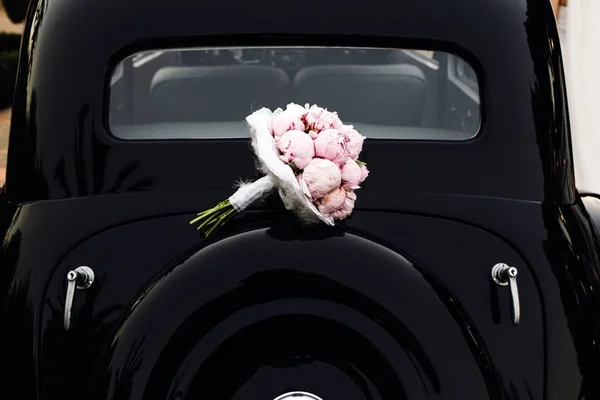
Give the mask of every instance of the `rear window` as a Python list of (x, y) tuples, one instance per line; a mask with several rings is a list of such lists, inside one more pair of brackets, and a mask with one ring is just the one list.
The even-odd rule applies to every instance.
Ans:
[(351, 124), (368, 139), (464, 141), (473, 138), (480, 128), (481, 112), (478, 80), (474, 69), (461, 58), (444, 52), (415, 50), (342, 47), (248, 47), (244, 48), (210, 48), (169, 50), (140, 53), (126, 58), (114, 70), (110, 81), (109, 122), (111, 133), (122, 140), (235, 139), (250, 137), (245, 117), (259, 108), (284, 108), (288, 103), (315, 104), (336, 112), (345, 124)]

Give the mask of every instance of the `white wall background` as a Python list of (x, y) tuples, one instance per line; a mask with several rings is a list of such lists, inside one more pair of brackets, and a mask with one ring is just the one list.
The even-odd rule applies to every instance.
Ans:
[(561, 7), (558, 21), (564, 60), (572, 131), (573, 135), (573, 146), (575, 161), (576, 185), (580, 191), (594, 192), (600, 194), (600, 0), (569, 0), (567, 7)]

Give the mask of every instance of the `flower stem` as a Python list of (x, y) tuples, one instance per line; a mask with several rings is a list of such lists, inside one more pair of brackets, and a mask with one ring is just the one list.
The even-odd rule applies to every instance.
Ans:
[(200, 223), (199, 224), (197, 229), (202, 231), (205, 237), (207, 237), (226, 223), (226, 222), (237, 214), (237, 210), (232, 206), (229, 200), (222, 201), (214, 207), (208, 210), (206, 210), (198, 214), (197, 218), (193, 219), (190, 224)]

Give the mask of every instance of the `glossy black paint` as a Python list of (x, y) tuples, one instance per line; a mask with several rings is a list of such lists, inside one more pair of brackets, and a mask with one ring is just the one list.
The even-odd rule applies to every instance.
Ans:
[[(459, 303), (471, 303), (464, 314), (469, 318), (478, 313), (481, 320), (471, 325), (475, 343), (487, 343), (478, 362), (492, 364), (486, 385), (490, 393), (515, 398), (544, 398), (539, 392), (546, 392), (549, 399), (576, 398), (580, 390), (589, 397), (598, 392), (594, 372), (598, 368), (597, 349), (598, 320), (595, 316), (597, 284), (597, 241), (589, 218), (581, 205), (554, 208), (533, 203), (498, 200), (481, 201), (450, 196), (416, 196), (398, 204), (409, 215), (396, 221), (393, 214), (358, 212), (339, 232), (387, 238), (384, 245), (401, 253), (400, 245), (412, 252), (410, 259), (417, 259), (429, 269), (441, 264), (434, 272), (444, 286), (455, 285), (449, 293), (455, 293)], [(101, 382), (117, 371), (116, 365), (108, 370), (98, 366), (99, 356), (109, 357), (116, 351), (120, 357), (114, 363), (135, 361), (125, 349), (143, 351), (144, 359), (157, 357), (163, 348), (153, 345), (130, 348), (123, 346), (111, 349), (111, 338), (127, 318), (127, 310), (143, 292), (144, 287), (174, 269), (189, 269), (189, 279), (202, 272), (203, 268), (193, 269), (195, 253), (204, 246), (185, 224), (190, 215), (152, 219), (107, 230), (89, 241), (80, 241), (93, 231), (114, 221), (98, 216), (90, 217), (85, 224), (74, 224), (61, 239), (75, 246), (66, 258), (59, 257), (60, 250), (52, 246), (41, 246), (37, 253), (18, 252), (23, 237), (39, 238), (39, 229), (24, 222), (42, 220), (55, 227), (68, 215), (97, 207), (101, 201), (108, 207), (124, 210), (123, 199), (109, 199), (91, 198), (77, 201), (80, 205), (67, 201), (41, 207), (31, 204), (21, 209), (28, 216), (11, 229), (3, 263), (12, 258), (20, 265), (35, 265), (35, 259), (61, 258), (59, 267), (30, 271), (17, 280), (23, 286), (8, 291), (10, 306), (4, 316), (17, 328), (8, 332), (14, 343), (26, 346), (34, 341), (31, 317), (44, 330), (33, 357), (39, 361), (41, 393), (50, 398), (69, 398), (73, 393), (91, 389), (95, 393), (108, 387)], [(479, 305), (476, 293), (490, 289), (489, 266), (498, 256), (515, 263), (529, 261), (520, 271), (525, 277), (531, 269), (533, 288), (523, 279), (524, 322), (517, 330), (510, 325), (507, 293), (494, 294)], [(77, 299), (77, 327), (67, 334), (62, 329), (62, 306), (64, 299), (64, 275), (68, 269), (91, 259), (99, 273), (98, 287)], [(476, 221), (479, 226), (511, 240), (503, 251), (503, 238), (493, 244), (501, 248), (481, 247), (482, 241), (469, 242), (464, 230), (451, 230), (439, 241), (428, 213), (463, 222)], [(252, 213), (229, 227), (223, 234), (228, 235), (272, 225), (290, 235), (301, 235), (284, 212), (257, 215)], [(13, 346), (4, 349), (14, 362), (4, 365), (27, 376), (29, 361), (25, 347)], [(170, 208), (166, 198), (154, 199), (150, 195), (144, 211), (130, 217), (138, 220), (141, 213), (156, 214), (154, 208), (175, 209), (179, 206), (175, 198)], [(153, 334), (164, 335), (177, 327), (158, 312)], [(224, 254), (235, 259), (240, 266), (251, 259), (247, 251)], [(41, 304), (37, 310), (17, 306), (24, 295), (30, 296), (29, 302)], [(343, 269), (348, 279), (360, 275), (361, 269), (351, 267)], [(547, 368), (533, 369), (521, 364), (543, 360)], [(529, 338), (542, 348), (523, 347), (521, 335)], [(199, 307), (199, 302), (172, 304), (174, 309)], [(364, 285), (380, 285), (382, 280), (375, 276), (368, 280), (363, 275)], [(465, 262), (472, 262), (482, 270), (477, 273), (464, 268)], [(142, 338), (146, 328), (141, 326), (127, 329)], [(418, 303), (412, 305), (415, 319), (423, 316)], [(235, 269), (226, 268), (220, 279), (229, 279)], [(530, 373), (535, 375), (524, 382), (516, 378)], [(490, 337), (496, 336), (500, 344), (490, 345)], [(511, 248), (523, 250), (510, 258)], [(462, 240), (468, 241), (459, 247), (451, 243)], [(455, 360), (457, 369), (461, 371), (463, 362)], [(453, 245), (456, 256), (448, 258)], [(274, 236), (286, 246), (285, 238)], [(406, 228), (398, 232), (399, 221)], [(443, 333), (447, 324), (438, 326)], [(468, 285), (462, 291), (457, 284)], [(423, 235), (434, 235), (422, 241)], [(464, 256), (464, 262), (454, 261)], [(298, 268), (293, 262), (288, 268)], [(532, 352), (527, 358), (523, 351)]]
[[(273, 1), (213, 5), (190, 1), (40, 1), (31, 7), (24, 41), (10, 143), (8, 173), (0, 214), (3, 239), (0, 256), (0, 323), (5, 337), (0, 343), (3, 397), (13, 392), (26, 399), (136, 399), (206, 397), (227, 399), (272, 398), (288, 389), (313, 390), (325, 398), (409, 398), (463, 398), (571, 400), (600, 398), (599, 383), (599, 238), (586, 207), (574, 189), (568, 119), (558, 37), (549, 4), (540, 0), (474, 1), (417, 0), (394, 3), (308, 2), (306, 6), (342, 14), (325, 25), (316, 19), (290, 20), (287, 4)], [(106, 80), (112, 66), (125, 55), (142, 49), (186, 45), (224, 45), (237, 43), (438, 46), (455, 51), (478, 66), (484, 87), (484, 126), (480, 137), (467, 143), (367, 142), (364, 153), (373, 172), (352, 217), (335, 229), (301, 230), (275, 198), (236, 219), (208, 243), (187, 224), (193, 212), (213, 205), (229, 194), (231, 182), (244, 173), (252, 175), (252, 161), (245, 142), (125, 143), (106, 136), (103, 114)], [(508, 292), (497, 288), (489, 279), (490, 268), (500, 260), (519, 267), (524, 321), (515, 328), (510, 322)], [(96, 269), (97, 281), (90, 291), (76, 294), (74, 328), (66, 333), (62, 327), (66, 271), (84, 263)], [(241, 161), (226, 169), (214, 155), (225, 149)], [(385, 172), (392, 159), (398, 159), (394, 177)], [(197, 178), (192, 173), (209, 168), (212, 174)], [(231, 324), (224, 332), (220, 320)]]
[[(40, 0), (31, 11), (17, 87), (7, 178), (8, 197), (17, 202), (102, 194), (148, 191), (170, 193), (214, 189), (229, 193), (231, 181), (253, 173), (255, 165), (244, 141), (191, 141), (135, 143), (115, 140), (106, 134), (105, 109), (108, 81), (113, 66), (133, 52), (167, 47), (249, 45), (335, 45), (431, 48), (457, 53), (477, 69), (483, 88), (483, 129), (478, 139), (460, 143), (397, 142), (375, 141), (368, 144), (364, 152), (373, 170), (385, 170), (389, 159), (398, 159), (395, 175), (372, 174), (368, 190), (386, 193), (391, 184), (406, 193), (417, 192), (467, 194), (563, 203), (572, 203), (574, 196), (568, 121), (564, 98), (565, 89), (556, 28), (548, 3), (530, 0), (448, 2), (440, 0), (376, 1), (365, 8), (364, 1), (306, 0), (307, 9), (322, 9), (324, 14), (341, 15), (324, 24), (318, 19), (289, 19), (289, 6), (284, 1), (268, 0), (258, 4), (229, 0), (208, 6), (202, 2), (179, 0), (77, 2), (72, 0), (53, 2)], [(202, 189), (189, 172), (210, 169), (212, 174), (203, 177)], [(226, 151), (236, 166), (215, 155)]]

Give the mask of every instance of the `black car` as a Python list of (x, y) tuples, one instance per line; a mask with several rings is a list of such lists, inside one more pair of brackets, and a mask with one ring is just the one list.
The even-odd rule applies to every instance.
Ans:
[[(21, 51), (10, 137), (7, 174), (0, 205), (0, 328), (1, 397), (38, 400), (125, 399), (299, 400), (304, 399), (431, 399), (600, 400), (600, 293), (599, 196), (579, 193), (575, 185), (566, 91), (558, 35), (550, 3), (544, 0), (448, 0), (255, 2), (225, 0), (215, 3), (187, 0), (37, 0), (30, 5)], [(206, 239), (188, 222), (199, 212), (230, 196), (235, 180), (258, 178), (244, 117), (260, 107), (281, 108), (291, 102), (317, 104), (335, 111), (367, 137), (361, 157), (372, 171), (360, 193), (352, 216), (334, 226), (302, 226), (275, 195), (252, 206)]]

